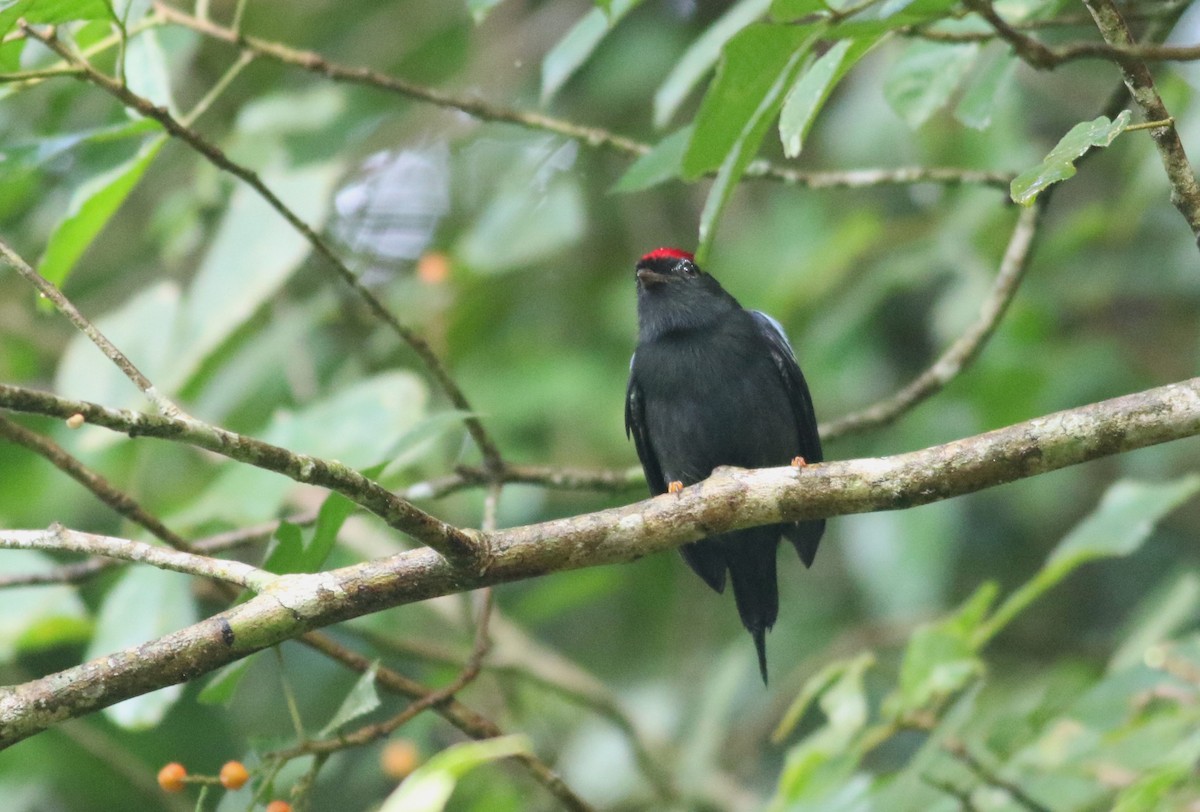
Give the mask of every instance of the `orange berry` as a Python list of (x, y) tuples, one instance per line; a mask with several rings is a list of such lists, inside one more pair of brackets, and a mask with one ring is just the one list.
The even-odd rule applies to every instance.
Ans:
[(276, 799), (267, 804), (265, 812), (291, 812), (291, 805), (287, 801)]
[(409, 739), (397, 739), (387, 743), (380, 754), (380, 766), (383, 773), (390, 778), (400, 780), (406, 777), (416, 768), (420, 761), (420, 756), (417, 746)]
[(157, 775), (157, 782), (164, 791), (169, 792), (181, 792), (184, 788), (187, 772), (183, 765), (177, 762), (172, 762), (161, 768)]
[(249, 773), (246, 767), (240, 761), (229, 761), (221, 768), (219, 776), (220, 783), (226, 788), (232, 790), (237, 790), (244, 786), (249, 778)]
[(445, 281), (450, 272), (450, 259), (444, 252), (430, 251), (421, 256), (417, 265), (417, 276), (420, 281), (429, 285), (436, 285)]

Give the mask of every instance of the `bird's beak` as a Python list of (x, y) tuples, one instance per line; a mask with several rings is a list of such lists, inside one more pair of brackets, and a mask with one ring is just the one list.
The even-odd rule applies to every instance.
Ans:
[(647, 268), (639, 268), (636, 272), (637, 280), (645, 287), (652, 287), (671, 281), (670, 275), (660, 273)]

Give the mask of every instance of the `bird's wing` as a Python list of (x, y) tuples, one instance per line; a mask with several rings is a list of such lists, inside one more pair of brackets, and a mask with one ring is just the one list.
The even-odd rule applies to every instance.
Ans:
[(653, 494), (661, 494), (667, 492), (667, 484), (649, 438), (645, 417), (643, 397), (632, 370), (633, 364), (631, 358), (631, 372), (627, 391), (625, 407), (625, 424), (627, 437), (632, 437), (650, 489)]
[[(767, 345), (785, 386), (799, 438), (800, 454), (808, 462), (820, 462), (823, 458), (815, 414), (807, 385), (782, 327), (776, 320), (759, 311), (750, 311)], [(824, 519), (790, 524), (784, 530), (784, 534), (793, 545), (806, 566), (812, 566), (825, 525)]]
[(820, 462), (823, 458), (814, 409), (808, 387), (796, 359), (792, 348), (779, 322), (761, 311), (750, 311), (762, 336), (767, 344), (776, 367), (784, 383), (794, 419), (800, 444), (800, 454), (808, 462)]

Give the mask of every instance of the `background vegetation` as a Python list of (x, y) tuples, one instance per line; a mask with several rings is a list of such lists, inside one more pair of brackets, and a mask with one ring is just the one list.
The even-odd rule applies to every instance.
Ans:
[[(699, 246), (705, 264), (745, 305), (769, 311), (787, 327), (827, 424), (899, 391), (979, 324), (981, 305), (1003, 316), (959, 374), (939, 377), (894, 423), (839, 425), (826, 444), (831, 459), (905, 452), (1198, 374), (1200, 277), (1183, 169), (1165, 167), (1153, 139), (1170, 129), (1125, 130), (1148, 113), (1123, 92), (1120, 61), (1099, 48), (1077, 60), (1069, 48), (1106, 39), (1083, 4), (1056, 0), (707, 1), (219, 3), (169, 9), (137, 1), (19, 0), (0, 9), (0, 237), (70, 297), (167, 397), (206, 422), (363, 469), (454, 526), (480, 527), (492, 494), (498, 526), (517, 526), (635, 501), (645, 496), (622, 425), (623, 389), (635, 333), (633, 261), (657, 245)], [(426, 686), (462, 686), (459, 699), (511, 738), (473, 751), (457, 728), (431, 712), (314, 755), (310, 745), (397, 715), (412, 701), (301, 644), (258, 653), (232, 669), (56, 725), (0, 754), (0, 804), (7, 810), (192, 807), (201, 791), (164, 795), (153, 776), (169, 760), (210, 775), (231, 758), (252, 767), (246, 789), (206, 791), (202, 808), (247, 809), (282, 796), (313, 809), (375, 809), (395, 789), (409, 745), (430, 763), (403, 785), (395, 809), (439, 809), (436, 787), (455, 788), (447, 809), (1196, 809), (1200, 682), (1197, 440), (1187, 439), (915, 509), (834, 518), (813, 570), (782, 554), (780, 622), (768, 639), (774, 678), (764, 690), (729, 596), (715, 597), (673, 554), (564, 573), (378, 612), (328, 630), (336, 644)], [(50, 439), (192, 543), (233, 532), (237, 557), (277, 572), (329, 568), (388, 555), (414, 544), (365, 511), (351, 512), (319, 490), (185, 446), (13, 415), (0, 442), (0, 528), (68, 528), (147, 541), (153, 535), (56, 469), (20, 425)], [(141, 565), (64, 572), (65, 555), (5, 549), (0, 565), (0, 681), (12, 685), (154, 638), (225, 608), (230, 597), (202, 580)], [(144, 395), (15, 273), (0, 273), (0, 381), (115, 407), (150, 409)], [(184, 123), (271, 189), (447, 368), (470, 402), (448, 397), (427, 365), (252, 188), (161, 123)], [(1196, 145), (1200, 116), (1186, 50), (1145, 54), (1182, 144)], [(1136, 39), (1194, 43), (1200, 18), (1184, 1), (1123, 4)], [(1054, 181), (1090, 141), (1104, 145), (1024, 216), (1009, 194)], [(1075, 125), (1103, 116), (1063, 160), (1042, 160)], [(477, 417), (503, 461), (487, 458), (463, 421)], [(67, 59), (38, 42), (54, 22)], [(536, 755), (479, 765), (516, 749)], [(1028, 253), (1009, 241), (1037, 232)], [(995, 285), (1008, 249), (1008, 286)]]

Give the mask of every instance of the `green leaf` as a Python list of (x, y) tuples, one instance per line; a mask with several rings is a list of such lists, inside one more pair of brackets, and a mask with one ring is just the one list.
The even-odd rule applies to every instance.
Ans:
[(21, 64), (21, 55), (26, 41), (25, 37), (8, 42), (0, 43), (0, 72), (9, 73), (19, 71)]
[(110, 220), (136, 185), (167, 140), (167, 136), (159, 136), (145, 142), (133, 158), (83, 183), (73, 194), (64, 219), (60, 221), (51, 235), (39, 264), (39, 272), (51, 282), (61, 287), (81, 255)]
[(344, 725), (377, 709), (381, 703), (376, 684), (379, 661), (374, 661), (366, 671), (360, 676), (328, 723), (319, 733), (320, 738), (327, 738)]
[[(152, 640), (196, 622), (198, 615), (186, 577), (176, 573), (139, 565), (127, 568), (118, 581), (105, 597), (96, 621), (96, 631), (85, 658), (92, 659)], [(141, 696), (137, 696), (105, 709), (104, 713), (115, 724), (128, 729), (147, 729), (157, 724), (182, 693), (182, 685), (173, 685)]]
[(609, 10), (593, 8), (549, 51), (542, 61), (540, 102), (545, 105), (588, 59), (606, 35), (624, 15), (628, 13), (641, 0), (612, 0)]
[(504, 0), (467, 0), (467, 7), (473, 20), (477, 24), (482, 23), (495, 7), (499, 5)]
[(339, 533), (346, 520), (356, 509), (357, 505), (348, 498), (338, 493), (329, 493), (318, 512), (318, 516), (307, 551), (308, 559), (305, 563), (312, 568), (306, 571), (315, 572), (323, 565), (336, 542)]
[(317, 572), (328, 558), (343, 524), (356, 508), (355, 503), (339, 493), (329, 493), (318, 512), (317, 520), (309, 532), (290, 522), (281, 521), (273, 536), (273, 543), (266, 555), (263, 568), (276, 574)]
[(841, 679), (848, 671), (856, 671), (861, 673), (874, 664), (875, 658), (871, 652), (863, 652), (853, 658), (840, 659), (826, 665), (807, 680), (796, 698), (791, 704), (772, 734), (771, 741), (777, 744), (782, 742), (797, 726), (815, 699), (837, 680)]
[[(146, 376), (157, 384), (172, 362), (171, 350), (177, 321), (180, 293), (175, 282), (162, 281), (135, 294), (118, 309), (93, 320), (98, 329), (123, 351)], [(110, 360), (81, 332), (71, 338), (55, 373), (55, 391), (65, 396), (81, 398), (115, 407), (141, 405), (144, 397)], [(90, 432), (81, 435), (77, 441), (80, 448), (99, 448), (115, 442), (118, 434)]]
[(301, 572), (305, 571), (303, 565), (304, 551), (303, 530), (299, 525), (281, 520), (272, 535), (272, 540), (265, 553), (262, 568), (270, 572), (281, 574)]
[(1148, 649), (1152, 646), (1168, 640), (1174, 635), (1190, 626), (1200, 614), (1200, 576), (1191, 571), (1180, 574), (1168, 585), (1151, 593), (1136, 610), (1129, 629), (1124, 633), (1119, 647), (1110, 659), (1108, 666), (1110, 672), (1130, 668), (1142, 662)]
[(18, 20), (23, 19), (32, 24), (58, 24), (78, 20), (103, 20), (112, 19), (110, 8), (104, 0), (18, 0), (14, 2), (10, 1), (6, 4), (0, 4), (0, 38), (14, 29)]
[(945, 16), (954, 6), (958, 4), (959, 0), (887, 0), (876, 8), (874, 12), (879, 18), (893, 21), (897, 27), (911, 24), (915, 22), (939, 18)]
[(683, 158), (694, 129), (690, 126), (681, 129), (665, 137), (647, 153), (639, 158), (628, 168), (613, 188), (613, 192), (626, 193), (640, 191), (679, 177), (682, 171)]
[(1157, 522), (1200, 491), (1200, 475), (1189, 475), (1169, 482), (1143, 482), (1131, 480), (1118, 481), (1106, 491), (1097, 509), (1071, 531), (1052, 552), (1045, 567), (1073, 570), (1082, 563), (1100, 558), (1126, 556), (1136, 551), (1153, 530)]
[[(784, 91), (791, 83), (820, 32), (798, 26), (755, 25), (729, 43), (721, 70), (697, 117), (697, 128), (685, 159), (685, 171), (695, 171), (715, 147), (728, 143), (728, 152), (724, 155), (701, 214), (696, 255), (700, 263), (705, 260), (715, 234), (716, 224), (725, 205), (757, 151), (772, 119), (780, 108)], [(725, 115), (731, 116), (724, 123), (731, 128), (726, 133), (712, 129)], [(755, 85), (754, 90), (729, 84), (736, 79)], [(747, 69), (755, 64), (766, 72), (762, 77)], [(740, 122), (740, 129), (733, 130), (733, 122)], [(709, 129), (701, 138), (702, 126)], [(764, 78), (771, 82), (764, 88)]]
[[(125, 52), (125, 70), (126, 80), (130, 90), (152, 101), (155, 105), (165, 107), (175, 115), (179, 114), (170, 88), (170, 74), (165, 53), (159, 41), (157, 32), (153, 29), (149, 29), (128, 41)], [(128, 114), (137, 118), (141, 115), (127, 108)]]
[(885, 714), (894, 719), (916, 711), (926, 709), (961, 690), (983, 670), (983, 664), (976, 655), (978, 648), (978, 632), (997, 596), (998, 588), (995, 583), (987, 582), (980, 586), (960, 608), (950, 615), (933, 623), (923, 625), (914, 631), (906, 648), (896, 691), (885, 701)]
[(789, 22), (804, 18), (814, 13), (827, 12), (830, 5), (824, 0), (773, 0), (770, 7), (770, 18), (775, 21), (782, 22)]
[(363, 470), (364, 476), (370, 476), (380, 481), (387, 482), (411, 465), (436, 449), (440, 440), (452, 429), (462, 428), (463, 422), (471, 413), (458, 410), (448, 410), (435, 413), (417, 422), (384, 451), (384, 461), (377, 468), (376, 474), (368, 470)]
[(695, 128), (683, 163), (684, 177), (693, 180), (723, 165), (739, 143), (745, 144), (749, 134), (775, 111), (782, 104), (780, 78), (785, 77), (783, 87), (790, 86), (792, 74), (808, 51), (814, 36), (811, 26), (755, 24), (742, 30), (726, 44), (717, 73), (704, 98), (695, 119)]
[[(0, 590), (0, 662), (9, 662), (19, 653), (26, 653), (75, 641), (81, 624), (88, 624), (88, 614), (75, 586), (55, 585), (19, 587)], [(40, 552), (31, 550), (3, 550), (3, 570), (6, 575), (43, 572), (53, 569), (59, 563)]]
[(198, 701), (203, 704), (228, 706), (236, 694), (236, 690), (249, 668), (254, 655), (252, 655), (229, 664), (221, 669), (209, 679), (207, 683), (197, 696)]
[(386, 800), (379, 812), (443, 812), (459, 779), (472, 769), (485, 763), (529, 752), (530, 746), (525, 736), (504, 736), (483, 740), (460, 743), (447, 748), (435, 755), (406, 778)]
[(1007, 86), (1019, 60), (1009, 52), (1004, 52), (991, 60), (978, 75), (960, 100), (954, 111), (955, 118), (963, 124), (977, 130), (985, 130), (990, 126), (993, 112), (1002, 89)]
[(865, 671), (874, 663), (874, 658), (866, 652), (848, 663), (829, 688), (821, 693), (819, 704), (826, 718), (826, 724), (789, 750), (779, 781), (778, 793), (769, 809), (774, 810), (787, 808), (789, 803), (801, 800), (817, 800), (845, 785), (858, 762), (858, 750), (850, 745), (868, 721), (869, 709), (864, 682)]
[(1074, 162), (1093, 147), (1107, 147), (1126, 127), (1131, 115), (1130, 110), (1124, 110), (1112, 121), (1103, 115), (1091, 121), (1078, 123), (1064, 136), (1039, 165), (1023, 172), (1011, 182), (1010, 195), (1016, 203), (1027, 206), (1031, 205), (1042, 190), (1055, 183), (1072, 177), (1076, 172)]
[[(715, 65), (725, 44), (736, 34), (763, 14), (771, 0), (741, 0), (735, 4), (698, 37), (676, 61), (671, 71), (655, 93), (653, 120), (655, 128), (662, 128), (675, 114), (696, 85)], [(819, 5), (815, 0), (807, 0), (810, 4)]]
[(1157, 522), (1200, 490), (1200, 475), (1190, 475), (1169, 482), (1157, 483), (1122, 480), (1111, 486), (1105, 493), (1096, 509), (1073, 529), (1057, 546), (1039, 572), (1029, 581), (1009, 596), (977, 634), (977, 643), (982, 645), (1002, 629), (1024, 609), (1081, 565), (1097, 559), (1129, 555), (1137, 550), (1153, 530)]
[(946, 103), (965, 77), (976, 59), (980, 49), (977, 43), (955, 44), (950, 45), (924, 41), (912, 42), (889, 73), (884, 84), (884, 96), (893, 109), (914, 129), (918, 128)]
[(858, 61), (879, 42), (881, 37), (876, 36), (855, 40), (842, 39), (836, 43), (799, 77), (784, 101), (780, 117), (779, 128), (785, 155), (790, 158), (798, 156), (802, 149), (804, 139), (833, 89), (849, 70)]
[[(420, 378), (408, 371), (393, 371), (347, 386), (299, 411), (278, 411), (260, 436), (264, 441), (297, 451), (328, 459), (335, 459), (357, 470), (379, 463), (386, 450), (424, 416), (428, 395), (426, 386)], [(225, 468), (204, 493), (174, 519), (182, 523), (210, 521), (217, 517), (239, 522), (263, 521), (274, 516), (288, 495), (298, 485), (287, 477), (250, 466), (231, 464)]]
[[(169, 376), (161, 380), (152, 378), (165, 391), (174, 392), (184, 387), (205, 361), (236, 331), (252, 319), (276, 293), (312, 250), (309, 243), (253, 190), (243, 184), (238, 184), (184, 298), (181, 330)], [(263, 182), (305, 222), (318, 231), (327, 213), (330, 196), (342, 169), (337, 163), (328, 163), (299, 167), (272, 166), (260, 172)]]

